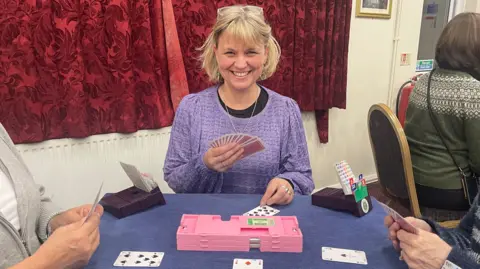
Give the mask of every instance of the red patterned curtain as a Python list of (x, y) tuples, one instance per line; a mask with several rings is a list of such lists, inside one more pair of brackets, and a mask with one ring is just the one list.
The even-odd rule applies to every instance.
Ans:
[(328, 109), (333, 107), (346, 108), (347, 61), (352, 0), (222, 0), (212, 1), (190, 0), (174, 0), (173, 5), (187, 76), (190, 91), (195, 92), (206, 88), (209, 84), (206, 76), (199, 68), (197, 48), (201, 46), (208, 34), (215, 20), (217, 8), (224, 6), (236, 4), (249, 4), (263, 7), (265, 16), (268, 21), (272, 26), (274, 33), (282, 48), (282, 59), (278, 70), (274, 76), (264, 83), (264, 85), (284, 95), (291, 97), (296, 100), (303, 111), (315, 111), (317, 120), (317, 127), (320, 141), (324, 143), (328, 142)]
[(176, 30), (171, 0), (2, 0), (0, 4), (0, 121), (9, 132), (15, 143), (43, 141), (47, 139), (69, 137), (84, 137), (95, 134), (115, 132), (133, 132), (138, 130), (163, 127), (172, 124), (174, 110), (183, 96), (189, 92)]

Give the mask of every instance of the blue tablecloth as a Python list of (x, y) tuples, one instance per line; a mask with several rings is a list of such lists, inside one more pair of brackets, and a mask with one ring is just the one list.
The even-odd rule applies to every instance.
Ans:
[[(282, 211), (277, 215), (292, 215), (297, 216), (304, 237), (302, 253), (264, 253), (254, 249), (249, 252), (210, 252), (176, 251), (176, 233), (182, 214), (210, 214), (221, 215), (223, 220), (228, 220), (231, 215), (240, 215), (258, 205), (261, 195), (205, 194), (165, 194), (167, 204), (123, 219), (117, 219), (106, 212), (102, 218), (101, 229), (101, 242), (99, 248), (93, 256), (87, 268), (103, 269), (114, 268), (113, 264), (120, 252), (124, 250), (139, 251), (153, 251), (166, 253), (159, 269), (213, 269), (217, 268), (231, 269), (234, 258), (264, 259), (264, 269), (333, 268), (375, 268), (379, 269), (394, 268), (407, 268), (406, 264), (398, 259), (399, 255), (393, 248), (387, 238), (387, 232), (383, 225), (384, 212), (377, 202), (373, 200), (373, 210), (361, 219), (347, 213), (339, 212), (311, 205), (311, 196), (296, 196), (292, 204), (282, 207), (276, 207)], [(368, 265), (361, 265), (324, 261), (321, 257), (321, 250), (322, 246), (359, 250), (366, 251)]]

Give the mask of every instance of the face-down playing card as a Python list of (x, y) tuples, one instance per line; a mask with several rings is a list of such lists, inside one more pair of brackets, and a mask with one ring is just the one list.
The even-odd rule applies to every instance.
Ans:
[(228, 134), (220, 137), (216, 139), (210, 143), (210, 147), (219, 147), (228, 144), (232, 143), (236, 143), (243, 147), (244, 151), (243, 156), (245, 157), (253, 154), (264, 149), (265, 149), (264, 143), (259, 137), (253, 136), (246, 134)]
[(244, 159), (245, 158), (256, 153), (265, 149), (265, 148), (262, 142), (258, 140), (254, 141), (253, 141), (248, 144), (244, 146), (243, 145), (244, 151), (242, 155)]

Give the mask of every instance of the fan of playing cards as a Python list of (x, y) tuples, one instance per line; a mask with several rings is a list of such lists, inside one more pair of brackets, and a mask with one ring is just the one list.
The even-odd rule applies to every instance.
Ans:
[(265, 149), (264, 145), (262, 141), (259, 137), (253, 136), (246, 134), (228, 134), (224, 135), (210, 143), (210, 147), (214, 148), (218, 147), (232, 143), (236, 143), (242, 146), (244, 150), (243, 154), (243, 158), (244, 158)]

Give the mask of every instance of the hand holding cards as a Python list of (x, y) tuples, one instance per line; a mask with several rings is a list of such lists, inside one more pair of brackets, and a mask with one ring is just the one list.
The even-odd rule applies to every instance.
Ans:
[(239, 144), (243, 149), (243, 153), (241, 158), (245, 158), (253, 154), (265, 149), (264, 145), (262, 141), (259, 137), (253, 136), (246, 134), (227, 134), (215, 140), (210, 143), (210, 147), (214, 148), (233, 143), (234, 144)]
[(418, 229), (409, 222), (402, 217), (401, 215), (391, 208), (384, 204), (379, 202), (382, 207), (386, 213), (392, 217), (399, 225), (401, 228), (402, 229), (410, 233), (417, 234), (418, 234)]

